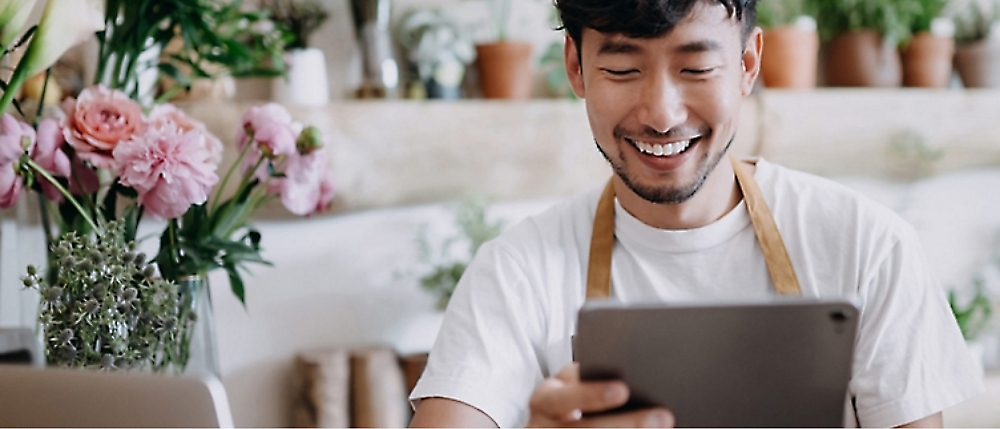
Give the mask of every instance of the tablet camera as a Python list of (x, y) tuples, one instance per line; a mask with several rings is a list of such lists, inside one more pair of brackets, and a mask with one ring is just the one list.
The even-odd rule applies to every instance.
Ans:
[(845, 324), (848, 320), (849, 316), (845, 312), (841, 311), (835, 311), (830, 313), (830, 318), (834, 323), (835, 331), (838, 335), (844, 333), (845, 329)]

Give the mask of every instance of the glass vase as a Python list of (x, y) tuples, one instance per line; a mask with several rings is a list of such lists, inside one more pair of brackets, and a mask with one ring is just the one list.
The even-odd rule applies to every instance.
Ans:
[(183, 276), (178, 282), (183, 303), (187, 311), (195, 315), (193, 323), (187, 332), (186, 345), (186, 363), (182, 363), (182, 372), (189, 374), (208, 374), (221, 378), (216, 338), (215, 325), (208, 279), (206, 275)]

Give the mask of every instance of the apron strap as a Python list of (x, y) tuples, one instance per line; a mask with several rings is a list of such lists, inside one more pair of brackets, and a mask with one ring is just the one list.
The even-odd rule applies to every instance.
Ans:
[[(742, 162), (730, 155), (729, 159), (734, 169), (748, 211), (770, 275), (776, 291), (783, 295), (800, 295), (801, 290), (785, 245), (768, 206), (753, 176), (747, 172)], [(614, 209), (615, 193), (610, 179), (600, 198), (595, 215), (589, 255), (586, 298), (591, 299), (607, 298), (611, 296), (611, 262), (614, 243)]]

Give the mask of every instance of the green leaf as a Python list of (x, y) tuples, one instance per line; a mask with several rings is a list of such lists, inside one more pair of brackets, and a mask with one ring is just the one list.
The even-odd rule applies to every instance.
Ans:
[(236, 265), (232, 264), (226, 264), (224, 267), (229, 277), (231, 290), (241, 303), (246, 308), (244, 284), (240, 274), (237, 269)]

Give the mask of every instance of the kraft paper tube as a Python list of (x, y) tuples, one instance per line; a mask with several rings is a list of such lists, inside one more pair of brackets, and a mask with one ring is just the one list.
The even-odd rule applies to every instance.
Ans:
[(390, 348), (376, 347), (354, 351), (351, 356), (353, 396), (353, 426), (361, 428), (392, 427), (407, 427), (410, 416), (404, 379), (396, 353)]
[(323, 350), (303, 353), (298, 355), (295, 362), (297, 377), (300, 384), (300, 396), (295, 403), (294, 418), (296, 427), (308, 427), (326, 428), (349, 427), (351, 413), (350, 394), (351, 380), (349, 354), (347, 350)]

